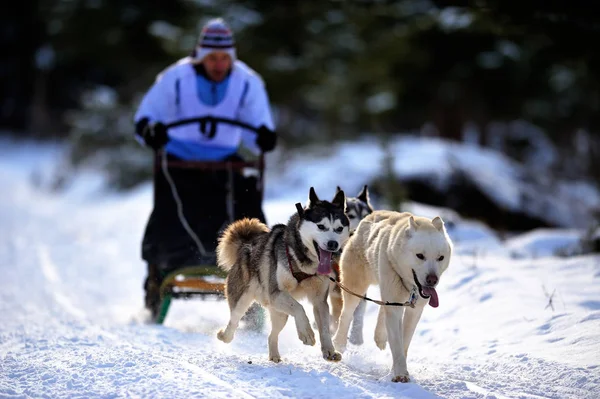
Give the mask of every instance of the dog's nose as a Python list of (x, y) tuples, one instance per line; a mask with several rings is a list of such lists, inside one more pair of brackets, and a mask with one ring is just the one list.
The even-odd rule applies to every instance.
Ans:
[(434, 274), (428, 274), (426, 277), (426, 281), (427, 285), (432, 286), (436, 285), (438, 281), (438, 276)]
[(335, 251), (337, 250), (339, 245), (337, 241), (331, 240), (332, 241), (328, 241), (327, 245), (327, 249), (330, 251)]

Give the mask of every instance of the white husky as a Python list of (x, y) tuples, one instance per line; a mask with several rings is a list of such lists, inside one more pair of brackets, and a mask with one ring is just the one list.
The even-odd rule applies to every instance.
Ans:
[[(375, 343), (383, 350), (389, 337), (393, 361), (392, 372), (394, 382), (406, 382), (410, 380), (406, 360), (407, 352), (417, 324), (427, 303), (436, 308), (439, 303), (436, 289), (440, 276), (448, 267), (452, 251), (452, 243), (446, 232), (444, 223), (440, 217), (436, 217), (432, 220), (407, 213), (380, 210), (374, 212), (361, 221), (355, 233), (350, 239), (343, 250), (340, 264), (342, 284), (359, 295), (364, 295), (371, 284), (379, 284), (382, 301), (401, 303), (408, 301), (413, 287), (418, 293), (415, 307), (381, 306), (375, 332)], [(348, 331), (352, 316), (360, 298), (343, 291), (343, 307), (338, 328), (333, 340), (336, 349), (342, 352), (346, 349)]]

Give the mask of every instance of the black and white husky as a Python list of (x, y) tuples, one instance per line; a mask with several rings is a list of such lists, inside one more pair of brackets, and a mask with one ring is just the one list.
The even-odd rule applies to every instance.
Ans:
[(278, 336), (290, 315), (294, 318), (299, 339), (306, 345), (315, 345), (315, 336), (303, 307), (297, 300), (305, 298), (312, 304), (319, 334), (323, 358), (332, 361), (341, 361), (341, 354), (335, 350), (331, 340), (329, 307), (327, 301), (329, 286), (328, 276), (332, 273), (332, 257), (349, 239), (349, 220), (346, 214), (346, 199), (343, 191), (338, 191), (331, 202), (319, 199), (311, 186), (307, 205), (303, 208), (297, 203), (298, 212), (291, 216), (287, 224), (278, 224), (270, 228), (256, 219), (243, 219), (230, 224), (219, 239), (217, 250), (218, 266), (228, 272), (225, 291), (230, 309), (230, 320), (226, 328), (219, 331), (216, 337), (225, 343), (231, 342), (240, 320), (253, 301), (259, 302), (269, 311), (272, 328), (268, 339), (269, 359), (280, 363), (281, 357), (278, 348)]

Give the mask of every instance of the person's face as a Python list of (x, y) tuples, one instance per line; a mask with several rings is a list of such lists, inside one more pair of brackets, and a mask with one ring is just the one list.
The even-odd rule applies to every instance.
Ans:
[(228, 72), (232, 65), (232, 60), (228, 53), (219, 51), (213, 52), (207, 55), (202, 61), (207, 74), (211, 80), (218, 82), (222, 81), (226, 77)]

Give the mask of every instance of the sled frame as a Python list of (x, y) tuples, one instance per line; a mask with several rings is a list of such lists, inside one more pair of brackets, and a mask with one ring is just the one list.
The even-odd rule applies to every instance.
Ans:
[[(176, 269), (168, 274), (163, 280), (160, 289), (160, 299), (159, 310), (155, 322), (162, 325), (174, 299), (187, 299), (199, 297), (215, 296), (219, 298), (225, 298), (225, 279), (227, 274), (215, 264), (202, 264), (195, 266), (189, 266)], [(258, 160), (253, 162), (232, 161), (216, 162), (184, 161), (167, 161), (167, 168), (180, 168), (202, 170), (226, 170), (240, 172), (246, 169), (257, 169), (259, 174), (258, 183), (258, 189), (262, 199), (264, 195), (264, 157), (262, 153)], [(161, 155), (159, 151), (155, 157), (154, 170), (154, 178), (161, 170)], [(155, 202), (157, 193), (154, 184), (154, 198)], [(229, 215), (229, 222), (233, 222), (233, 215)]]
[[(226, 273), (216, 266), (216, 255), (212, 256), (215, 260), (215, 264), (204, 264), (176, 269), (165, 276), (160, 288), (160, 298), (159, 311), (155, 321), (160, 325), (164, 322), (173, 299), (188, 299), (194, 297), (202, 297), (213, 295), (224, 298), (225, 294), (225, 283)], [(262, 152), (256, 161), (222, 161), (216, 162), (167, 160), (167, 169), (181, 168), (210, 171), (220, 170), (242, 172), (246, 169), (253, 169), (258, 171), (258, 189), (262, 203), (264, 196), (264, 155)], [(210, 116), (205, 116), (185, 119), (173, 122), (167, 125), (167, 129), (189, 124), (199, 124), (201, 128), (207, 124), (223, 123), (239, 127), (258, 134), (261, 129), (237, 120)], [(161, 159), (164, 149), (156, 153), (153, 171), (155, 180), (161, 170)], [(230, 191), (227, 197), (229, 223), (233, 222), (233, 199)], [(261, 311), (258, 315), (258, 327), (262, 327), (265, 313)], [(157, 198), (156, 183), (154, 179), (153, 190), (154, 204)], [(220, 278), (224, 281), (213, 281)], [(230, 187), (234, 181), (230, 181)], [(231, 179), (231, 172), (228, 177)]]

